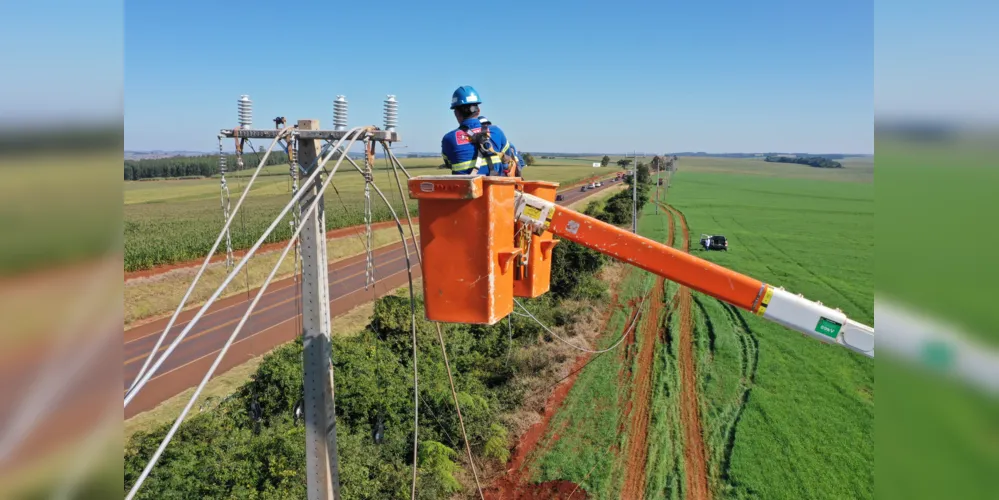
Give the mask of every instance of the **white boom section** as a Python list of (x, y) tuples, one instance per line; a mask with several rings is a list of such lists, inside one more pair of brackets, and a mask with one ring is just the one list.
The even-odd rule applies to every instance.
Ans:
[(799, 294), (793, 294), (781, 288), (768, 287), (764, 300), (765, 308), (757, 314), (767, 319), (826, 343), (837, 344), (864, 355), (873, 358), (875, 345), (874, 328), (849, 319), (843, 312), (805, 298)]

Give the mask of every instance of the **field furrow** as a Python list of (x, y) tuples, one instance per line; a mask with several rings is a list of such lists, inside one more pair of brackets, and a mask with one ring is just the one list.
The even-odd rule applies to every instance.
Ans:
[[(686, 287), (681, 287), (678, 293), (677, 306), (679, 317), (679, 361), (681, 380), (680, 402), (684, 441), (685, 485), (686, 498), (699, 500), (710, 499), (711, 495), (707, 479), (707, 458), (701, 423), (694, 353), (692, 297), (690, 289)], [(682, 232), (682, 250), (689, 251), (689, 231), (686, 220), (681, 212), (671, 207), (679, 220)]]

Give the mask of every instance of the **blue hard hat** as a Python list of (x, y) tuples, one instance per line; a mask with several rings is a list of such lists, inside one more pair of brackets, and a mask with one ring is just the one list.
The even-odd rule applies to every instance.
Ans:
[(470, 86), (462, 86), (455, 90), (452, 96), (450, 108), (453, 109), (460, 106), (475, 104), (481, 104), (476, 90)]

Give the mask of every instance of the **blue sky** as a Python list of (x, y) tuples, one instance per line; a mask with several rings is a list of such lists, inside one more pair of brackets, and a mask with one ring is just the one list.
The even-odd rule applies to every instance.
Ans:
[(424, 2), (297, 2), (287, 15), (276, 9), (279, 3), (225, 5), (221, 2), (129, 2), (125, 8), (124, 108), (126, 149), (171, 149), (214, 150), (218, 128), (234, 126), (237, 96), (248, 93), (254, 100), (256, 127), (268, 127), (272, 117), (319, 118), (324, 126), (331, 126), (333, 97), (343, 93), (350, 102), (350, 124), (380, 124), (384, 95), (395, 94), (400, 102), (400, 133), (409, 151), (437, 151), (442, 134), (456, 125), (448, 106), (451, 92), (459, 85), (474, 85), (484, 102), (483, 110), (522, 150), (575, 152), (672, 151), (740, 152), (744, 151), (873, 152), (874, 87), (874, 9), (871, 1), (813, 2), (809, 1), (627, 2), (604, 3), (516, 1), (498, 3)]

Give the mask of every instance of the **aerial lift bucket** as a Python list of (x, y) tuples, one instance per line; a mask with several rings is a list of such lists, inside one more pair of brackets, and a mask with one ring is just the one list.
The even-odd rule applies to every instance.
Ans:
[[(515, 232), (519, 246), (520, 238), (524, 237), (529, 243), (526, 259), (526, 266), (522, 261), (525, 256), (518, 256), (515, 268), (514, 287), (513, 292), (515, 297), (521, 297), (534, 298), (548, 292), (550, 288), (553, 248), (558, 242), (549, 231), (544, 231), (540, 236), (534, 235), (518, 221), (515, 226)], [(550, 202), (555, 202), (559, 183), (540, 181), (521, 181), (517, 183), (524, 193), (536, 196)]]
[(426, 317), (432, 321), (492, 325), (513, 311), (514, 259), (523, 252), (514, 246), (514, 202), (516, 182), (515, 178), (467, 175), (421, 176), (409, 180), (409, 196), (418, 200), (421, 250), (423, 262), (423, 283)]

